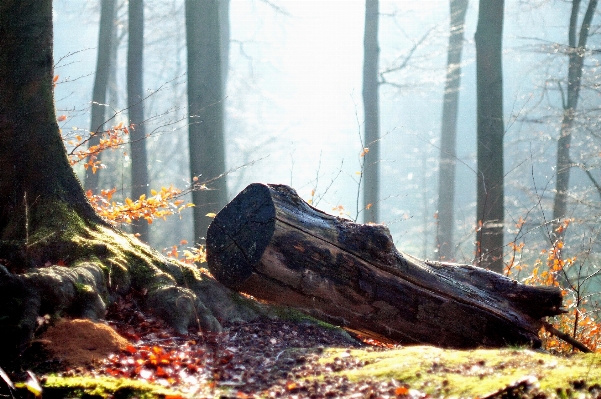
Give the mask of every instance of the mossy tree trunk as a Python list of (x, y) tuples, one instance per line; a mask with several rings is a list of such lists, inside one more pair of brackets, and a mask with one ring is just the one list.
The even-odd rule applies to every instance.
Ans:
[(10, 359), (30, 341), (36, 329), (38, 316), (46, 314), (62, 314), (95, 318), (103, 317), (107, 305), (118, 296), (133, 290), (139, 292), (145, 304), (183, 333), (192, 322), (208, 329), (220, 330), (219, 320), (246, 319), (254, 317), (255, 313), (214, 280), (203, 277), (195, 268), (170, 261), (135, 239), (114, 229), (98, 216), (88, 202), (68, 160), (56, 120), (53, 95), (53, 61), (52, 0), (5, 0), (0, 3), (0, 126), (0, 302), (0, 330), (3, 338), (0, 364)]

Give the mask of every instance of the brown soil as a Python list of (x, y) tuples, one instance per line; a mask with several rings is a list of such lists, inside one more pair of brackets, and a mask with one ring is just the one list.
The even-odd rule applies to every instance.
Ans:
[(79, 319), (70, 320), (62, 319), (49, 328), (39, 339), (50, 353), (55, 357), (66, 365), (73, 367), (86, 365), (105, 358), (112, 353), (117, 353), (126, 348), (129, 342), (108, 325), (101, 323), (96, 323), (89, 320)]

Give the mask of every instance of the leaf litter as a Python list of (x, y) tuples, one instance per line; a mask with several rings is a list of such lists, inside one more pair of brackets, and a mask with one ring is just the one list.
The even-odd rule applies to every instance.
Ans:
[[(185, 397), (206, 398), (218, 397), (223, 398), (393, 398), (417, 399), (449, 396), (451, 384), (443, 379), (436, 391), (432, 390), (428, 383), (417, 383), (424, 380), (420, 374), (450, 373), (483, 379), (490, 377), (506, 366), (493, 366), (480, 360), (473, 360), (455, 366), (438, 361), (431, 362), (430, 366), (414, 372), (414, 376), (386, 376), (362, 372), (377, 364), (380, 352), (383, 356), (393, 347), (373, 341), (360, 342), (338, 329), (327, 328), (310, 321), (258, 320), (254, 322), (228, 324), (223, 333), (209, 333), (191, 329), (187, 335), (180, 335), (160, 320), (141, 311), (132, 299), (117, 301), (110, 309), (107, 318), (108, 324), (125, 340), (112, 353), (82, 362), (73, 362), (64, 352), (58, 355), (57, 377), (104, 376), (144, 381), (172, 389), (177, 394), (162, 396), (177, 399)], [(527, 376), (479, 398), (525, 398), (568, 397), (578, 390), (578, 397), (601, 397), (601, 385), (590, 381), (574, 381), (569, 389), (557, 390), (557, 395), (550, 395), (540, 390), (536, 378)], [(88, 349), (101, 346), (99, 341), (93, 346), (89, 338)]]

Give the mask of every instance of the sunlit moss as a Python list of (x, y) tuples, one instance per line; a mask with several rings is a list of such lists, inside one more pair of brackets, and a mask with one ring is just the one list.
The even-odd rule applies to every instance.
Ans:
[(43, 385), (43, 397), (62, 397), (59, 395), (69, 395), (66, 397), (106, 397), (117, 394), (121, 397), (126, 398), (156, 398), (168, 396), (179, 397), (183, 397), (184, 395), (176, 391), (168, 389), (159, 385), (141, 381), (123, 378), (99, 377), (61, 377), (52, 375), (47, 377)]
[[(398, 381), (408, 383), (411, 387), (433, 395), (468, 397), (480, 397), (497, 391), (528, 376), (535, 377), (540, 385), (540, 389), (547, 393), (555, 393), (557, 389), (573, 389), (571, 382), (584, 381), (588, 386), (601, 383), (601, 356), (597, 354), (579, 354), (568, 357), (561, 357), (525, 349), (475, 350), (448, 350), (424, 346), (414, 346), (390, 351), (351, 350), (350, 355), (366, 363), (363, 367), (349, 370), (342, 370), (337, 374), (343, 374), (353, 381), (371, 378), (388, 380), (392, 378)], [(328, 350), (321, 361), (327, 363), (343, 353), (342, 349)]]

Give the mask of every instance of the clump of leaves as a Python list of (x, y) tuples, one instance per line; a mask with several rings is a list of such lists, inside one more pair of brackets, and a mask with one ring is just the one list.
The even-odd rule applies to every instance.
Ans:
[[(169, 216), (181, 213), (185, 209), (195, 205), (186, 202), (181, 198), (190, 191), (207, 188), (195, 177), (192, 185), (184, 190), (171, 186), (163, 187), (159, 190), (151, 190), (151, 196), (142, 195), (136, 199), (127, 198), (122, 202), (113, 200), (113, 195), (117, 192), (116, 188), (102, 190), (97, 194), (88, 189), (86, 196), (97, 213), (106, 220), (116, 225), (125, 223), (130, 224), (136, 220), (144, 220), (151, 224), (156, 220), (165, 220)], [(94, 174), (100, 169), (107, 168), (97, 158), (102, 151), (118, 149), (129, 143), (127, 138), (133, 126), (126, 126), (122, 122), (106, 131), (92, 132), (87, 137), (77, 134), (71, 137), (63, 136), (64, 141), (72, 148), (68, 155), (71, 165), (83, 164), (85, 170), (91, 169)], [(176, 244), (169, 251), (165, 251), (167, 256), (177, 259), (186, 263), (204, 263), (206, 259), (204, 246), (190, 247), (181, 251)], [(87, 146), (91, 137), (101, 135), (98, 144)], [(64, 115), (57, 117), (57, 122), (63, 122), (68, 118)], [(179, 245), (185, 245), (188, 241), (182, 240)]]
[(116, 187), (110, 190), (101, 190), (101, 194), (93, 194), (91, 190), (87, 190), (86, 194), (90, 202), (98, 214), (107, 220), (117, 224), (122, 223), (130, 224), (135, 220), (145, 219), (151, 225), (155, 219), (161, 219), (165, 220), (167, 216), (179, 213), (186, 208), (194, 206), (192, 203), (184, 203), (185, 201), (179, 198), (183, 195), (181, 190), (171, 186), (167, 188), (162, 186), (161, 191), (151, 190), (151, 196), (147, 198), (146, 195), (141, 195), (136, 201), (126, 197), (124, 203), (112, 201), (112, 197), (116, 191)]
[[(529, 276), (523, 280), (525, 284), (561, 287), (564, 298), (564, 306), (568, 309), (567, 313), (553, 317), (550, 321), (551, 326), (560, 331), (571, 336), (595, 352), (601, 352), (601, 323), (594, 318), (586, 307), (588, 300), (583, 291), (583, 284), (587, 279), (579, 279), (573, 283), (570, 277), (569, 270), (577, 264), (577, 256), (570, 257), (565, 254), (565, 243), (559, 239), (548, 249), (543, 249), (540, 253), (540, 257), (535, 260)], [(569, 353), (573, 351), (573, 346), (562, 340), (543, 328), (539, 334), (545, 349), (559, 353)], [(524, 248), (524, 243), (512, 242), (508, 245), (512, 251), (512, 255), (505, 268), (505, 272), (508, 276), (529, 269), (528, 265), (520, 262), (520, 255)], [(572, 221), (568, 219), (557, 228), (557, 233), (564, 233)], [(521, 217), (516, 226), (520, 230), (526, 221)]]

